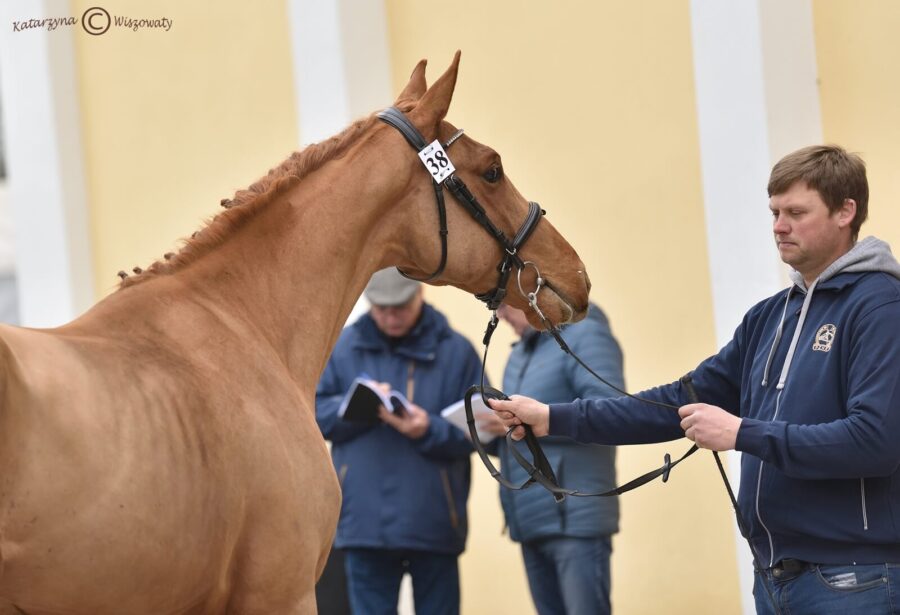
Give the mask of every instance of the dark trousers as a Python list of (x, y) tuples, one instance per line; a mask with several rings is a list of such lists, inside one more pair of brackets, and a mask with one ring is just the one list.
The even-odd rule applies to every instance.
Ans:
[(315, 588), (318, 611), (318, 615), (350, 615), (351, 611), (347, 591), (347, 583), (344, 568), (344, 556), (341, 550), (332, 548), (324, 570)]
[(400, 586), (403, 574), (411, 574), (416, 615), (458, 615), (460, 607), (459, 578), (457, 556), (417, 551), (348, 548), (344, 550), (345, 566), (352, 612), (358, 615), (396, 615)]
[(522, 543), (522, 551), (530, 589), (537, 612), (541, 615), (607, 615), (611, 612), (610, 603), (610, 571), (611, 539), (607, 536), (596, 538), (571, 538), (567, 537), (549, 538)]

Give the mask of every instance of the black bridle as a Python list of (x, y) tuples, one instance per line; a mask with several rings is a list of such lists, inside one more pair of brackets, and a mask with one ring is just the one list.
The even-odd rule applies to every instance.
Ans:
[[(491, 336), (499, 321), (495, 312), (506, 297), (509, 279), (514, 268), (518, 270), (517, 283), (522, 294), (521, 273), (527, 266), (532, 266), (537, 274), (535, 291), (527, 295), (536, 309), (536, 296), (544, 284), (536, 265), (528, 261), (523, 261), (518, 254), (519, 249), (531, 235), (545, 212), (536, 202), (529, 202), (529, 210), (525, 220), (511, 241), (491, 220), (485, 210), (460, 178), (453, 173), (441, 181), (432, 181), (437, 205), (441, 246), (441, 258), (437, 269), (425, 278), (414, 278), (397, 269), (403, 276), (420, 281), (429, 281), (439, 276), (445, 268), (447, 257), (447, 238), (448, 234), (443, 186), (447, 187), (457, 200), (503, 249), (503, 255), (497, 267), (498, 277), (496, 286), (488, 292), (474, 295), (483, 302), (493, 314), (484, 337), (485, 357)], [(377, 114), (378, 119), (397, 129), (417, 152), (422, 152), (429, 145), (403, 112), (395, 107), (391, 107)], [(526, 442), (539, 470), (534, 470), (545, 485), (558, 485), (551, 466), (530, 427), (525, 424)], [(517, 488), (507, 482), (492, 465), (477, 436), (472, 437), (473, 445), (492, 475), (503, 484), (512, 488)], [(484, 391), (484, 362), (482, 362), (481, 387), (470, 387), (465, 403), (470, 432), (474, 435), (474, 424), (471, 408), (471, 395), (474, 389)], [(461, 129), (442, 146), (447, 149), (462, 133)]]
[[(545, 211), (535, 202), (529, 202), (529, 210), (525, 220), (511, 240), (492, 222), (484, 208), (462, 180), (454, 172), (441, 181), (433, 180), (432, 184), (436, 199), (441, 247), (441, 258), (436, 270), (425, 278), (414, 278), (399, 270), (402, 275), (423, 282), (432, 280), (440, 276), (446, 265), (448, 249), (447, 244), (448, 231), (443, 186), (447, 188), (472, 217), (503, 248), (503, 256), (497, 268), (499, 274), (497, 284), (493, 289), (485, 293), (477, 294), (476, 298), (484, 302), (491, 311), (496, 310), (505, 298), (507, 285), (513, 268), (521, 270), (526, 267), (526, 263), (519, 257), (518, 250), (532, 234)], [(428, 145), (419, 131), (409, 120), (404, 113), (395, 107), (391, 107), (377, 114), (377, 118), (397, 129), (417, 152), (422, 152)], [(461, 129), (443, 145), (446, 150), (462, 133)]]
[[(432, 182), (437, 205), (441, 248), (441, 257), (437, 269), (425, 278), (414, 278), (397, 269), (403, 276), (423, 282), (438, 278), (446, 266), (448, 233), (443, 186), (447, 187), (457, 200), (503, 249), (503, 256), (497, 267), (498, 275), (497, 285), (490, 291), (476, 295), (492, 312), (483, 340), (484, 350), (480, 385), (474, 385), (467, 390), (464, 402), (469, 432), (473, 446), (493, 478), (504, 487), (513, 490), (525, 489), (536, 483), (548, 490), (559, 503), (567, 496), (586, 497), (608, 497), (620, 495), (644, 485), (659, 477), (666, 483), (673, 468), (699, 450), (695, 443), (679, 458), (673, 462), (669, 454), (665, 453), (663, 465), (611, 490), (600, 492), (585, 492), (560, 486), (553, 470), (530, 426), (523, 423), (526, 445), (532, 455), (532, 462), (519, 452), (512, 437), (515, 428), (510, 428), (505, 437), (509, 450), (528, 476), (524, 483), (517, 485), (504, 478), (489, 458), (478, 436), (471, 399), (478, 392), (487, 407), (490, 399), (509, 399), (503, 392), (484, 385), (485, 367), (491, 338), (499, 321), (496, 311), (506, 297), (509, 280), (513, 268), (517, 269), (517, 282), (519, 291), (561, 348), (597, 379), (619, 393), (645, 403), (678, 411), (678, 406), (635, 396), (609, 382), (592, 369), (569, 348), (556, 327), (547, 320), (537, 304), (537, 296), (544, 284), (537, 266), (530, 261), (523, 261), (518, 254), (519, 249), (530, 236), (545, 213), (536, 202), (529, 202), (529, 213), (511, 241), (491, 220), (485, 210), (460, 178), (454, 173)], [(750, 547), (753, 560), (776, 614), (780, 611), (760, 565), (758, 554), (749, 537), (749, 533), (718, 453), (713, 451), (714, 458), (735, 512), (739, 529)], [(403, 112), (394, 106), (377, 114), (378, 119), (396, 128), (417, 152), (422, 153), (429, 145)], [(529, 266), (533, 267), (536, 274), (536, 286), (534, 291), (527, 293), (522, 289), (521, 272)], [(692, 403), (698, 403), (698, 399), (689, 374), (680, 379)], [(443, 145), (436, 141), (432, 144), (447, 148), (463, 134), (461, 129)]]

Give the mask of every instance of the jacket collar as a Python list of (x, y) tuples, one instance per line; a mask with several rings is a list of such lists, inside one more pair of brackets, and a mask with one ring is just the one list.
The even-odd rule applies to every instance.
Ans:
[(353, 345), (354, 349), (376, 352), (394, 353), (403, 356), (421, 361), (434, 361), (440, 341), (451, 332), (446, 317), (425, 302), (420, 318), (412, 330), (395, 345), (390, 344), (386, 337), (379, 331), (369, 312), (362, 315), (352, 326), (357, 334)]

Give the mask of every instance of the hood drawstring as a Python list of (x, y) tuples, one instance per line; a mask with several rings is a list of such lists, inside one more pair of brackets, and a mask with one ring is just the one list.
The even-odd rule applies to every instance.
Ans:
[[(799, 318), (792, 337), (791, 341), (776, 388), (780, 390), (784, 387), (796, 348), (808, 311), (814, 291), (821, 278), (817, 278), (806, 291)], [(771, 364), (775, 353), (782, 337), (784, 324), (786, 317), (789, 302), (795, 286), (792, 286), (788, 291), (785, 301), (785, 305), (779, 325), (772, 345), (769, 352), (764, 371), (762, 386), (767, 386)]]
[(792, 340), (788, 350), (779, 380), (776, 388), (780, 390), (784, 388), (786, 380), (801, 332), (803, 326), (807, 315), (809, 306), (816, 286), (819, 281), (818, 277), (810, 286), (807, 291), (801, 310), (798, 322), (796, 326)]
[(768, 383), (768, 378), (771, 365), (773, 358), (783, 333), (783, 328), (790, 299), (794, 290), (794, 286), (791, 286), (788, 290), (782, 315), (772, 345), (768, 354), (767, 360), (765, 365), (763, 377), (761, 385), (765, 387)]

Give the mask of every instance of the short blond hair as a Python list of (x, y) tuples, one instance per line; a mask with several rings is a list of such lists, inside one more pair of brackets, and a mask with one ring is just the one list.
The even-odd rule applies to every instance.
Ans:
[(800, 149), (785, 156), (773, 167), (768, 184), (768, 193), (770, 197), (787, 192), (796, 182), (804, 182), (808, 187), (817, 191), (832, 214), (843, 206), (845, 199), (853, 199), (856, 203), (856, 214), (851, 224), (852, 235), (856, 239), (860, 228), (867, 218), (869, 192), (865, 164), (861, 157), (835, 145), (816, 145)]

